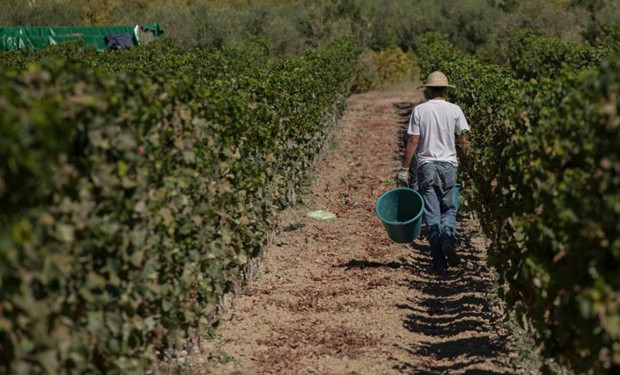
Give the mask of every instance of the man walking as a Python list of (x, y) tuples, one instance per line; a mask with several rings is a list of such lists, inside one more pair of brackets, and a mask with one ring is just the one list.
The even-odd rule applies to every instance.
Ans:
[(459, 106), (448, 102), (444, 99), (447, 88), (452, 86), (443, 72), (436, 71), (428, 75), (426, 84), (421, 85), (428, 90), (430, 100), (415, 107), (412, 112), (407, 132), (410, 136), (407, 142), (405, 157), (397, 177), (400, 182), (409, 180), (409, 168), (413, 158), (417, 156), (417, 171), (418, 189), (424, 200), (424, 213), (427, 229), (427, 234), (433, 259), (433, 270), (438, 273), (443, 273), (448, 265), (453, 266), (460, 264), (460, 260), (456, 252), (456, 218), (455, 197), (457, 166), (456, 135), (459, 135), (459, 144), (463, 151), (467, 153), (468, 143), (465, 134), (469, 127), (462, 110)]

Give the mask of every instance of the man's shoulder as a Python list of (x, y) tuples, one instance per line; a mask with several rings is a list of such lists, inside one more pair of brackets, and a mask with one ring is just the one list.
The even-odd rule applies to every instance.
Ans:
[(418, 111), (422, 109), (428, 105), (428, 101), (424, 101), (424, 102), (419, 103), (414, 106), (413, 111)]
[(460, 106), (454, 103), (448, 101), (444, 101), (445, 104), (443, 105), (456, 109), (461, 109)]
[(448, 102), (446, 100), (445, 104), (446, 103), (444, 108), (448, 109), (452, 113), (459, 115), (457, 114), (463, 113), (463, 112), (460, 106), (454, 103)]
[(442, 107), (445, 109), (456, 110), (461, 110), (460, 106), (454, 103), (444, 100), (430, 100), (419, 104), (414, 108), (421, 110), (433, 108)]

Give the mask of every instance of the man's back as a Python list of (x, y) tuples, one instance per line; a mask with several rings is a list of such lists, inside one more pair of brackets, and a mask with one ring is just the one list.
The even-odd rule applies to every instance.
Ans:
[(457, 158), (455, 140), (455, 134), (461, 134), (462, 131), (469, 129), (467, 122), (463, 113), (459, 106), (441, 99), (434, 99), (426, 102), (415, 107), (411, 115), (408, 133), (412, 135), (419, 135), (420, 139), (417, 151), (418, 165), (433, 161), (439, 161), (448, 162), (456, 166), (457, 164)]

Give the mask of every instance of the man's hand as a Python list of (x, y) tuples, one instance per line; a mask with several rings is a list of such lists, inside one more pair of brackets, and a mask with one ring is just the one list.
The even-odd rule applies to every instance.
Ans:
[(402, 168), (398, 171), (397, 178), (397, 184), (400, 185), (408, 186), (409, 180), (409, 172), (408, 168)]

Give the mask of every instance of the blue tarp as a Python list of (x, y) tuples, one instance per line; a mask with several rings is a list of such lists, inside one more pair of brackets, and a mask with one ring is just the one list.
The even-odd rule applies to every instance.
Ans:
[(113, 50), (124, 50), (131, 49), (135, 44), (134, 40), (129, 33), (118, 34), (112, 33), (105, 37), (106, 41), (106, 49)]

